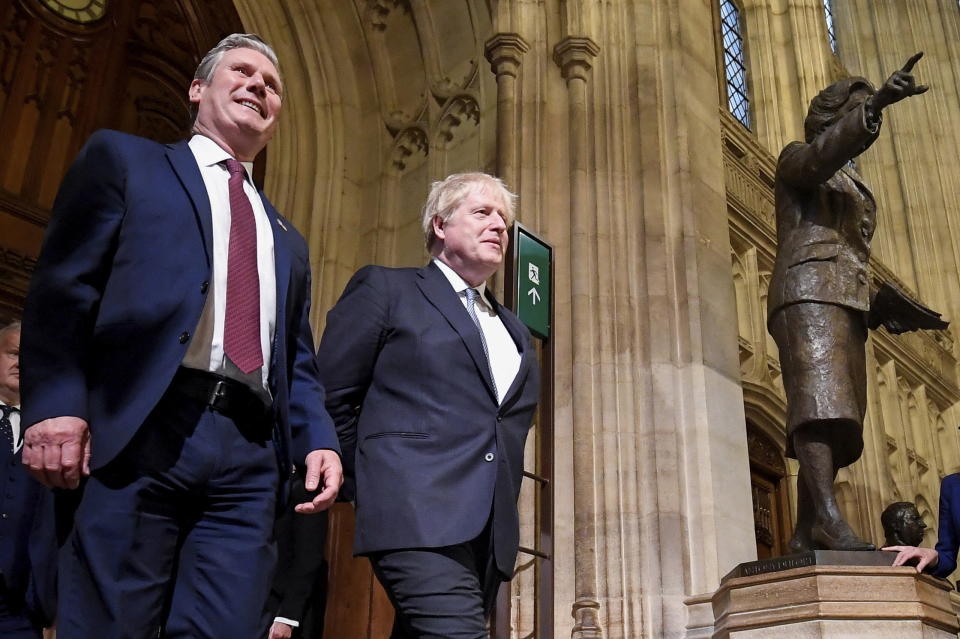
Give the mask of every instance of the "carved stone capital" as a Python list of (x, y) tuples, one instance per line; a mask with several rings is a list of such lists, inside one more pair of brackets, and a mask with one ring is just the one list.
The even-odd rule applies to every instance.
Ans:
[(529, 49), (529, 44), (517, 33), (500, 33), (487, 40), (484, 49), (486, 59), (490, 62), (492, 71), (498, 76), (505, 75), (517, 77), (521, 58)]
[(554, 61), (561, 68), (562, 76), (568, 80), (574, 78), (586, 80), (589, 71), (592, 67), (592, 60), (601, 52), (599, 47), (590, 37), (578, 37), (570, 36), (559, 42), (554, 49)]

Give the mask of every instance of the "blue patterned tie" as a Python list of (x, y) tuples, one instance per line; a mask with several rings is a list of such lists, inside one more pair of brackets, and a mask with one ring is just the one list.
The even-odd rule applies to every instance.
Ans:
[(0, 404), (0, 445), (8, 445), (11, 451), (15, 451), (15, 446), (12, 427), (12, 423), (9, 416), (15, 412), (19, 412), (17, 407)]
[(467, 309), (471, 318), (478, 330), (484, 354), (487, 360), (489, 372), (495, 395), (499, 401), (499, 394), (497, 390), (495, 378), (490, 360), (488, 348), (483, 331), (480, 324), (479, 319), (476, 313), (476, 304), (479, 294), (477, 290), (473, 288), (467, 288), (465, 292), (467, 303)]

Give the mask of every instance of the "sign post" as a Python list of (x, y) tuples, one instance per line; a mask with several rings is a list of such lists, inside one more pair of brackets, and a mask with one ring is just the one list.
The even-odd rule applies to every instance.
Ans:
[[(534, 420), (535, 448), (534, 470), (524, 470), (524, 482), (533, 482), (536, 488), (533, 546), (520, 545), (521, 564), (533, 569), (536, 595), (534, 618), (534, 634), (528, 635), (534, 639), (553, 639), (554, 489), (554, 435), (553, 412), (554, 378), (554, 341), (551, 337), (553, 320), (553, 250), (551, 245), (519, 223), (515, 223), (510, 238), (510, 250), (505, 273), (505, 302), (536, 337), (534, 347), (539, 356), (541, 387), (538, 409)], [(511, 636), (510, 583), (501, 586), (495, 607), (491, 639), (507, 639)]]

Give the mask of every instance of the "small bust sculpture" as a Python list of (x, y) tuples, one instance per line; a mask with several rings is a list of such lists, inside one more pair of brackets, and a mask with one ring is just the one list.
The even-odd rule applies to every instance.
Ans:
[(919, 546), (923, 539), (924, 532), (927, 527), (923, 521), (915, 505), (911, 502), (896, 502), (887, 506), (880, 516), (885, 536), (885, 546)]

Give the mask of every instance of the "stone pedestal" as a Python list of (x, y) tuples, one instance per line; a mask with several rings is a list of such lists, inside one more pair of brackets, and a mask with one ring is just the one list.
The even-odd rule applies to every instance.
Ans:
[(925, 575), (918, 575), (913, 568), (901, 567), (850, 565), (810, 565), (801, 567), (750, 576), (732, 576), (724, 580), (712, 600), (715, 619), (713, 639), (843, 639), (855, 637), (910, 639), (956, 639), (959, 626), (950, 598), (952, 588), (948, 582)]

